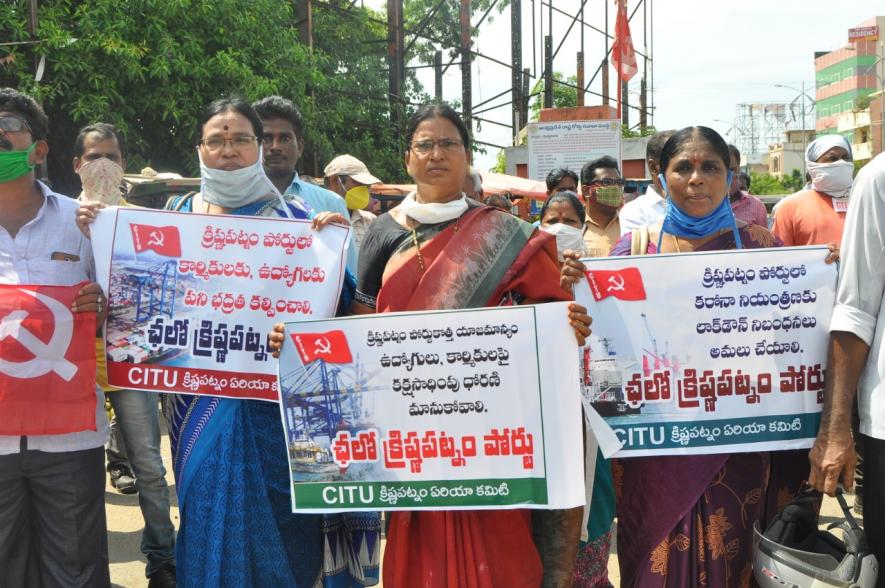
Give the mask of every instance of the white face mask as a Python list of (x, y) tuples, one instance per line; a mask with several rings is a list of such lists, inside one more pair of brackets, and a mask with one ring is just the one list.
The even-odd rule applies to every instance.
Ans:
[(258, 201), (274, 198), (279, 198), (279, 192), (266, 175), (263, 166), (263, 151), (259, 148), (259, 154), (255, 163), (244, 168), (230, 171), (206, 167), (200, 154), (201, 186), (201, 196), (204, 201), (227, 209), (236, 209)]
[(849, 196), (853, 181), (854, 163), (849, 161), (841, 160), (830, 163), (807, 162), (807, 170), (811, 178), (811, 188), (835, 198), (844, 198)]
[(542, 227), (541, 230), (555, 236), (557, 245), (558, 257), (559, 261), (564, 261), (563, 254), (566, 250), (571, 250), (583, 255), (584, 250), (583, 231), (575, 227), (562, 223), (557, 223), (546, 227)]
[(405, 197), (398, 207), (405, 215), (422, 224), (435, 224), (455, 219), (461, 216), (468, 208), (466, 197), (463, 193), (460, 198), (444, 203), (419, 203), (415, 198), (415, 193), (413, 192)]
[(119, 164), (105, 157), (104, 157), (82, 163), (78, 171), (83, 189), (80, 200), (98, 201), (110, 206), (119, 205), (122, 198), (121, 187), (123, 180), (124, 170)]

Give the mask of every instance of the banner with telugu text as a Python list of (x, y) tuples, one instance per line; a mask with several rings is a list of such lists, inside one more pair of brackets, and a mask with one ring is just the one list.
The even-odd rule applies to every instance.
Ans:
[(490, 508), (567, 508), (584, 504), (582, 427), (577, 344), (567, 318), (567, 303), (455, 311), (391, 313), (319, 321), (309, 320), (286, 324), (287, 334), (280, 359), (281, 414), (286, 434), (292, 480), (292, 504), (294, 512), (328, 512), (365, 510), (477, 509)]
[(109, 311), (105, 332), (109, 384), (123, 388), (277, 401), (276, 363), (267, 349), (267, 336), (273, 324), (302, 317), (323, 318), (335, 315), (344, 274), (344, 259), (350, 228), (331, 224), (318, 231), (311, 229), (310, 221), (172, 212), (133, 208), (111, 208), (101, 211), (91, 230), (98, 280), (108, 296)]
[(584, 396), (606, 420), (623, 444), (616, 457), (758, 451), (810, 447), (817, 432), (823, 396), (829, 323), (835, 296), (837, 265), (825, 263), (826, 247), (794, 247), (788, 248), (586, 259), (586, 279), (575, 286), (576, 301), (586, 305), (593, 319), (592, 334), (584, 350), (582, 382)]

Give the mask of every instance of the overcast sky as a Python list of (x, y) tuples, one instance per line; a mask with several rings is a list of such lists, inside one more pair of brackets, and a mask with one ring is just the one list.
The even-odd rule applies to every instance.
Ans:
[[(875, 5), (885, 15), (885, 4), (870, 0), (745, 0), (728, 3), (708, 0), (651, 0), (649, 20), (653, 24), (654, 94), (655, 114), (652, 123), (659, 129), (701, 124), (713, 127), (724, 135), (731, 128), (738, 102), (792, 101), (800, 92), (774, 87), (778, 84), (800, 87), (804, 80), (808, 94), (814, 96), (814, 52), (836, 49), (847, 44), (848, 29), (875, 15)], [(473, 65), (473, 101), (475, 105), (511, 87), (510, 69), (477, 57)], [(510, 62), (510, 14), (508, 8), (490, 24), (484, 24), (476, 41), (476, 50), (501, 61)], [(523, 65), (540, 74), (543, 43), (537, 28), (535, 46), (538, 63), (533, 64), (531, 1), (523, 0)], [(579, 28), (575, 25), (555, 60), (553, 69), (571, 76), (576, 70), (575, 59), (580, 46)], [(588, 81), (605, 53), (603, 35), (585, 28), (585, 59)], [(510, 130), (483, 122), (476, 135), (480, 140), (503, 145), (510, 144)], [(584, 20), (603, 29), (605, 4), (601, 1), (587, 0)], [(444, 99), (460, 99), (460, 71), (453, 67), (444, 78)], [(645, 54), (641, 6), (630, 25), (635, 49)], [(554, 12), (553, 26), (554, 48), (560, 43), (571, 18)], [(480, 116), (509, 124), (512, 118), (509, 104)], [(488, 154), (477, 156), (476, 165), (482, 171), (493, 165), (498, 149), (488, 148)], [(553, 0), (553, 6), (571, 14), (577, 13), (581, 0)], [(418, 74), (428, 93), (433, 94), (433, 69), (424, 69)], [(631, 80), (632, 99), (637, 106), (642, 61), (639, 57), (640, 73)], [(609, 29), (613, 33), (615, 12), (613, 2), (609, 9)], [(535, 0), (536, 27), (540, 26), (540, 0)], [(587, 94), (586, 105), (600, 104), (600, 98)], [(638, 0), (627, 0), (630, 13), (639, 4)], [(601, 91), (601, 80), (597, 78), (590, 90)], [(543, 16), (546, 35), (548, 19), (546, 7)], [(632, 112), (631, 124), (638, 122), (638, 113)], [(652, 38), (649, 30), (648, 51), (652, 51)], [(368, 0), (366, 4), (378, 6), (379, 0)], [(490, 104), (509, 101), (509, 95)]]

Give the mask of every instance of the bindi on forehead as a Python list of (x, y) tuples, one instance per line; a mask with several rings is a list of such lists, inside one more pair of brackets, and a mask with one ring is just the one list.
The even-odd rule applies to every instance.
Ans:
[(229, 126), (228, 125), (224, 125), (223, 129), (224, 131), (228, 131), (229, 130)]

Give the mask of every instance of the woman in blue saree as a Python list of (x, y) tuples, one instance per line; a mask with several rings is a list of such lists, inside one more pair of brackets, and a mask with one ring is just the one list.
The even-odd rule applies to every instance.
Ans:
[[(285, 438), (281, 428), (279, 408), (275, 403), (203, 396), (167, 395), (164, 408), (169, 426), (181, 520), (176, 552), (178, 583), (184, 587), (226, 586), (239, 587), (345, 587), (370, 585), (377, 582), (380, 556), (380, 521), (377, 513), (357, 513), (333, 516), (292, 514)], [(346, 222), (338, 214), (322, 213), (314, 217), (305, 203), (293, 195), (281, 196), (264, 173), (260, 146), (263, 130), (259, 117), (248, 103), (238, 98), (224, 98), (209, 105), (201, 120), (202, 137), (197, 148), (201, 167), (201, 192), (171, 200), (167, 208), (188, 212), (299, 219), (314, 218), (314, 229), (332, 221)]]

